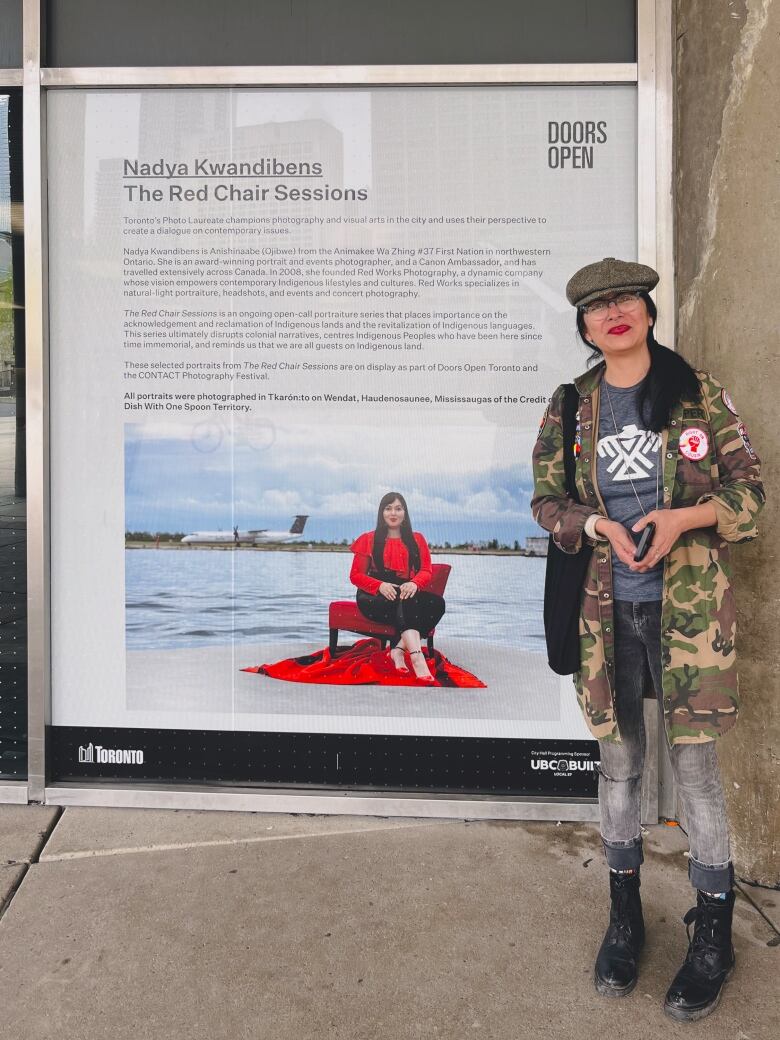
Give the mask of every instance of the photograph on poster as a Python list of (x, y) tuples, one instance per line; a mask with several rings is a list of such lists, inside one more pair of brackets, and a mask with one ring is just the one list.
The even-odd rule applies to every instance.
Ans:
[[(532, 484), (528, 461), (532, 432), (485, 422), (459, 426), (426, 423), (425, 415), (410, 413), (403, 422), (361, 426), (315, 423), (303, 413), (297, 421), (130, 422), (125, 425), (127, 707), (132, 711), (231, 711), (255, 717), (267, 713), (430, 717), (555, 720), (559, 712), (559, 685), (546, 666), (541, 618), (544, 565), (529, 507)], [(396, 487), (406, 505), (419, 554), (414, 571), (437, 591), (423, 591), (401, 606), (368, 594), (379, 582), (368, 573), (380, 505)], [(380, 636), (396, 642), (395, 609), (422, 610), (413, 620), (424, 639), (432, 629), (434, 683), (417, 678), (411, 657), (383, 651)], [(397, 566), (400, 586), (409, 570), (408, 549), (391, 536), (383, 561)]]

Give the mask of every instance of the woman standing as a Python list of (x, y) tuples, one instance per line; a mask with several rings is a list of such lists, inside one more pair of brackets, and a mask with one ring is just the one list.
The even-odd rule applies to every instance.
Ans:
[(404, 659), (407, 652), (416, 678), (427, 683), (435, 682), (421, 648), (421, 633), (427, 633), (439, 622), (445, 611), (445, 600), (439, 595), (423, 591), (432, 578), (430, 552), (425, 538), (417, 532), (413, 532), (405, 500), (400, 493), (390, 492), (382, 497), (378, 508), (376, 528), (359, 536), (351, 546), (354, 556), (349, 580), (357, 587), (356, 601), (365, 618), (393, 626), (397, 630), (389, 652), (397, 671), (409, 672)]
[[(714, 1010), (734, 965), (731, 926), (734, 892), (725, 807), (714, 742), (737, 722), (738, 700), (735, 654), (735, 611), (727, 544), (756, 537), (756, 518), (764, 502), (758, 460), (728, 392), (708, 374), (694, 370), (681, 356), (654, 342), (656, 309), (648, 293), (658, 283), (658, 273), (643, 265), (608, 258), (578, 270), (567, 285), (567, 298), (577, 309), (577, 330), (600, 363), (574, 381), (578, 396), (575, 445), (563, 444), (561, 419), (565, 387), (556, 390), (545, 414), (534, 451), (533, 515), (564, 553), (577, 553), (585, 540), (595, 546), (584, 582), (580, 616), (580, 669), (573, 678), (587, 725), (600, 744), (599, 791), (601, 834), (610, 871), (611, 919), (595, 964), (595, 986), (600, 993), (621, 997), (634, 989), (644, 932), (638, 877), (643, 858), (640, 819), (640, 790), (645, 748), (642, 701), (645, 690), (653, 691), (659, 704), (690, 843), (689, 876), (698, 900), (684, 921), (695, 926), (686, 957), (666, 995), (664, 1010), (679, 1021), (701, 1018)], [(578, 504), (565, 494), (563, 452), (575, 451)], [(648, 553), (639, 562), (634, 558), (643, 529), (655, 525)]]

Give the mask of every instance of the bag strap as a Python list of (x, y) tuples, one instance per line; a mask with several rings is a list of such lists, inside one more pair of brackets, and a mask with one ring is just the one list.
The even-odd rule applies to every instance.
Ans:
[(575, 482), (575, 464), (574, 447), (576, 432), (576, 414), (579, 402), (579, 395), (574, 383), (565, 384), (562, 408), (562, 428), (564, 459), (565, 489), (574, 502), (580, 503)]

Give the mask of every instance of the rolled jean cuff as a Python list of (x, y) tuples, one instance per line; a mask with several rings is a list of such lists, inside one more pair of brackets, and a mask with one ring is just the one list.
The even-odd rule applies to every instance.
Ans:
[(702, 864), (690, 856), (688, 866), (688, 873), (691, 884), (697, 890), (718, 894), (730, 891), (733, 887), (734, 877), (733, 865), (730, 860), (726, 864), (710, 865)]
[(621, 842), (608, 842), (602, 834), (601, 838), (604, 848), (607, 862), (609, 867), (616, 870), (638, 869), (640, 865), (644, 862), (642, 838), (641, 834), (629, 841)]

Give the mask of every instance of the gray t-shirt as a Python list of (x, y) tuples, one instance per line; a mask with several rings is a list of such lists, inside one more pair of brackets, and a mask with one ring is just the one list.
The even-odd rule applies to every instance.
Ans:
[[(597, 477), (599, 489), (609, 518), (623, 524), (637, 543), (641, 535), (629, 529), (644, 515), (637, 500), (637, 495), (646, 514), (662, 504), (660, 464), (661, 435), (648, 430), (638, 410), (638, 396), (642, 383), (626, 388), (613, 387), (603, 380), (600, 404), (597, 452)], [(662, 599), (663, 583), (663, 560), (645, 573), (632, 572), (612, 550), (614, 599), (640, 601)]]

